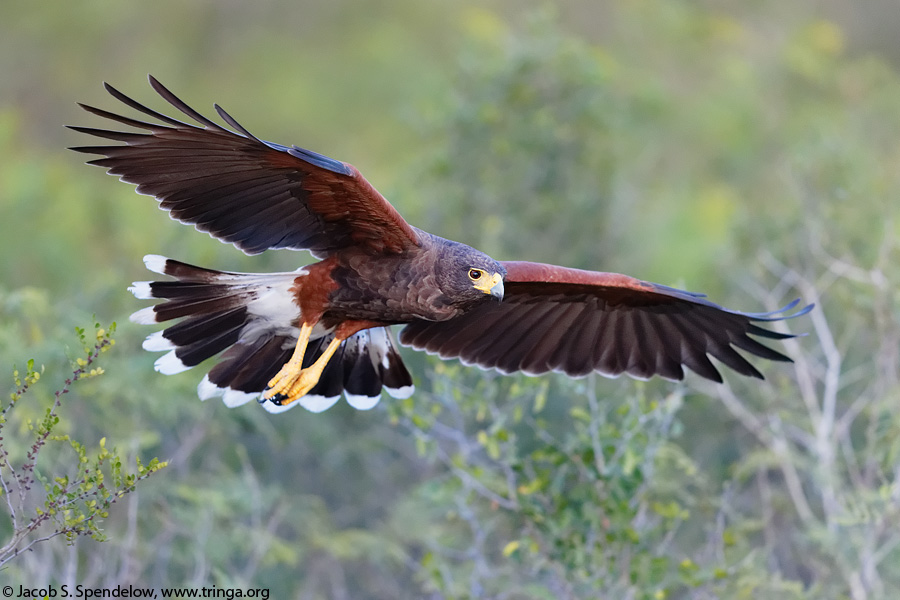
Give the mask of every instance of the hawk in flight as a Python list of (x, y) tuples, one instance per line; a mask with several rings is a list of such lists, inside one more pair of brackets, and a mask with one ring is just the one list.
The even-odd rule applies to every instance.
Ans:
[(365, 410), (377, 404), (383, 387), (393, 397), (408, 397), (413, 391), (412, 379), (394, 345), (389, 326), (401, 323), (400, 344), (489, 369), (536, 374), (557, 371), (576, 377), (594, 373), (683, 380), (685, 367), (712, 381), (723, 381), (710, 356), (746, 377), (763, 377), (736, 349), (770, 360), (789, 361), (787, 357), (753, 338), (783, 339), (792, 337), (757, 325), (809, 312), (811, 305), (789, 315), (799, 301), (772, 313), (745, 313), (725, 309), (696, 294), (614, 273), (586, 271), (540, 263), (498, 261), (471, 247), (439, 237), (410, 225), (353, 166), (306, 149), (259, 140), (216, 104), (215, 110), (230, 129), (202, 116), (150, 76), (150, 84), (162, 98), (199, 125), (179, 121), (144, 106), (107, 84), (105, 89), (117, 100), (152, 119), (148, 122), (81, 104), (90, 113), (139, 131), (123, 131), (74, 126), (73, 130), (117, 143), (72, 148), (102, 157), (90, 161), (155, 198), (171, 217), (251, 254), (279, 248), (309, 251), (321, 261), (288, 273), (251, 274), (212, 270), (153, 255), (144, 258), (148, 270), (171, 277), (167, 281), (136, 282), (130, 289), (137, 298), (163, 300), (131, 316), (139, 324), (179, 321), (149, 336), (142, 346), (151, 351), (167, 351), (154, 365), (164, 375), (180, 372), (223, 353), (197, 387), (202, 400), (218, 396), (230, 407), (256, 399), (270, 412), (281, 412), (299, 404), (316, 413), (333, 405), (342, 393), (352, 406)]

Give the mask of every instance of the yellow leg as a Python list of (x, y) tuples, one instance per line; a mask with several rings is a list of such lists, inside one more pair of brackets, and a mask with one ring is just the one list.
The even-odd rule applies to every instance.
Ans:
[(319, 358), (310, 366), (300, 372), (297, 378), (290, 387), (290, 391), (286, 394), (287, 398), (281, 401), (281, 405), (290, 404), (308, 393), (318, 382), (326, 365), (343, 340), (334, 337), (330, 342)]
[(272, 379), (268, 382), (266, 390), (262, 397), (268, 400), (282, 393), (290, 387), (302, 371), (302, 363), (312, 330), (314, 326), (303, 323), (301, 326), (297, 342), (293, 353), (290, 359)]
[[(304, 350), (300, 350), (300, 346), (304, 333), (301, 327), (301, 336), (298, 340), (298, 345), (291, 359), (269, 383), (269, 387), (262, 396), (266, 399), (271, 400), (281, 406), (290, 404), (307, 394), (318, 382), (326, 365), (344, 339), (333, 338), (320, 357), (311, 365), (305, 369), (301, 369), (305, 347), (308, 342), (309, 332), (306, 332), (306, 341), (303, 345)], [(294, 360), (299, 354), (299, 360)]]

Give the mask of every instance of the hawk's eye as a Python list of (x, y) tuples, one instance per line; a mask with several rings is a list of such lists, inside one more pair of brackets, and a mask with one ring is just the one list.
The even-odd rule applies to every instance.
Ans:
[(485, 274), (483, 270), (477, 269), (470, 269), (468, 273), (469, 278), (473, 281), (477, 281)]

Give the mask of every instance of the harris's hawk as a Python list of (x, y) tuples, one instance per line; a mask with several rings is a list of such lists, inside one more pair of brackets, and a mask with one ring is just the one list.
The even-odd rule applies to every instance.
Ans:
[[(229, 129), (199, 114), (150, 76), (150, 84), (161, 97), (200, 126), (185, 123), (148, 108), (106, 84), (107, 91), (120, 102), (152, 119), (151, 123), (82, 104), (86, 111), (139, 131), (71, 127), (76, 131), (118, 143), (72, 148), (103, 157), (89, 161), (158, 200), (171, 217), (253, 255), (276, 247), (309, 251), (321, 261), (288, 273), (251, 274), (209, 270), (158, 256), (146, 256), (146, 267), (170, 280), (134, 283), (130, 289), (138, 298), (164, 301), (132, 314), (132, 321), (147, 324), (180, 320), (146, 339), (144, 349), (168, 352), (154, 363), (164, 375), (182, 372), (221, 352), (221, 357), (197, 387), (201, 399), (219, 396), (231, 407), (256, 399), (270, 412), (280, 412), (299, 404), (316, 413), (333, 405), (342, 393), (359, 410), (373, 407), (383, 388), (393, 397), (409, 397), (414, 384), (393, 343), (390, 326), (402, 323), (401, 344), (504, 373), (560, 371), (575, 377), (595, 373), (683, 380), (685, 367), (708, 379), (723, 381), (710, 356), (745, 376), (763, 377), (736, 349), (770, 360), (789, 361), (786, 356), (758, 342), (754, 337), (782, 340), (791, 336), (766, 329), (757, 324), (786, 318), (798, 301), (772, 313), (745, 313), (724, 309), (700, 295), (622, 275), (527, 262), (500, 262), (468, 246), (438, 237), (410, 225), (353, 166), (302, 148), (262, 141), (215, 105)], [(809, 305), (789, 316), (806, 314)]]

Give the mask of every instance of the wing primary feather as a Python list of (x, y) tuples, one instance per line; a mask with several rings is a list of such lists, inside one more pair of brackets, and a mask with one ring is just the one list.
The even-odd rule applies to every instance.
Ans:
[(749, 313), (737, 312), (733, 313), (747, 317), (751, 320), (769, 322), (796, 318), (808, 314), (816, 305), (810, 304), (797, 311), (798, 312), (788, 315), (784, 315), (799, 304), (800, 300), (799, 297), (782, 308), (772, 311), (761, 313)]
[(746, 336), (741, 336), (732, 342), (737, 347), (760, 357), (775, 361), (786, 362), (793, 362), (790, 358), (785, 355)]
[(233, 135), (234, 133), (205, 117), (185, 103), (151, 75), (148, 75), (148, 80), (155, 91), (164, 99), (180, 111), (208, 128)]
[(214, 104), (214, 108), (221, 118), (243, 135), (251, 139), (261, 143), (265, 143), (251, 133), (236, 121), (233, 117), (217, 104)]
[(177, 141), (171, 144), (160, 143), (160, 137), (149, 134), (135, 134), (143, 138), (124, 146), (93, 146), (98, 154), (102, 154), (111, 159), (126, 159), (132, 162), (132, 168), (140, 161), (138, 170), (142, 170), (148, 165), (166, 166), (177, 171), (191, 171), (185, 167), (185, 162), (204, 163), (216, 167), (218, 172), (231, 172), (233, 166), (243, 166), (250, 169), (259, 167), (248, 163), (246, 157), (237, 153), (235, 147), (227, 147), (217, 148), (213, 145), (198, 143), (194, 141)]
[[(106, 158), (98, 160), (109, 160), (111, 165), (121, 167), (121, 163), (126, 159), (130, 161), (140, 161), (139, 173), (143, 171), (147, 165), (165, 166), (176, 171), (192, 171), (185, 166), (185, 162), (198, 163), (206, 163), (220, 171), (233, 172), (231, 166), (244, 166), (244, 170), (257, 170), (257, 166), (247, 164), (246, 160), (236, 154), (234, 148), (221, 150), (205, 145), (179, 142), (179, 146), (158, 144), (159, 138), (148, 134), (123, 134), (140, 136), (149, 142), (144, 146), (143, 141), (125, 146), (77, 146), (69, 148), (74, 151), (98, 154)], [(162, 174), (172, 174), (168, 170)]]
[(794, 334), (790, 334), (769, 330), (758, 326), (751, 323), (747, 329), (747, 333), (750, 334), (777, 340), (783, 340), (798, 337)]
[(707, 353), (710, 343), (710, 335), (703, 330), (697, 330), (696, 326), (684, 320), (684, 314), (671, 314), (668, 322), (681, 332), (680, 341), (681, 345), (680, 362), (699, 375), (718, 383), (724, 382), (721, 374), (708, 358)]
[(714, 366), (705, 353), (700, 352), (691, 354), (685, 356), (684, 364), (690, 369), (699, 375), (705, 378), (713, 381), (717, 383), (723, 383), (723, 379), (721, 374)]
[(103, 85), (107, 92), (115, 98), (133, 109), (173, 126), (180, 128), (186, 127), (191, 129), (193, 126), (165, 115), (153, 110), (134, 100), (120, 91), (110, 84), (104, 82)]
[(719, 340), (730, 342), (745, 330), (749, 319), (738, 313), (734, 313), (719, 309), (713, 309), (703, 306), (695, 306), (692, 310), (682, 313), (682, 318), (692, 329), (703, 332), (709, 341), (708, 346)]
[(168, 127), (157, 124), (149, 123), (128, 117), (116, 114), (106, 110), (95, 107), (79, 102), (78, 106), (90, 113), (122, 124), (141, 129), (153, 131), (158, 131), (171, 130)]
[[(793, 362), (790, 358), (766, 347), (748, 337), (745, 332), (749, 323), (733, 323), (734, 327), (727, 326), (723, 327), (718, 318), (726, 318), (730, 321), (741, 318), (750, 319), (744, 315), (737, 313), (704, 311), (699, 310), (686, 316), (687, 321), (695, 323), (707, 331), (723, 331), (725, 335), (719, 336), (708, 334), (710, 353), (725, 364), (740, 373), (760, 379), (764, 379), (763, 375), (730, 345), (733, 344), (759, 356), (783, 362)], [(736, 330), (739, 325), (744, 330)]]
[(727, 366), (739, 373), (748, 376), (763, 379), (763, 375), (731, 346), (744, 333), (740, 329), (744, 328), (747, 324), (735, 323), (733, 319), (740, 319), (741, 315), (719, 311), (713, 312), (702, 308), (684, 315), (684, 319), (695, 328), (703, 331), (706, 337), (706, 351)]
[(67, 128), (78, 132), (110, 140), (119, 141), (131, 144), (152, 137), (145, 133), (140, 133), (124, 132), (95, 128), (79, 126), (66, 125)]
[(717, 359), (732, 369), (741, 374), (759, 379), (764, 379), (764, 376), (750, 363), (726, 342), (718, 343), (711, 347), (710, 352)]

